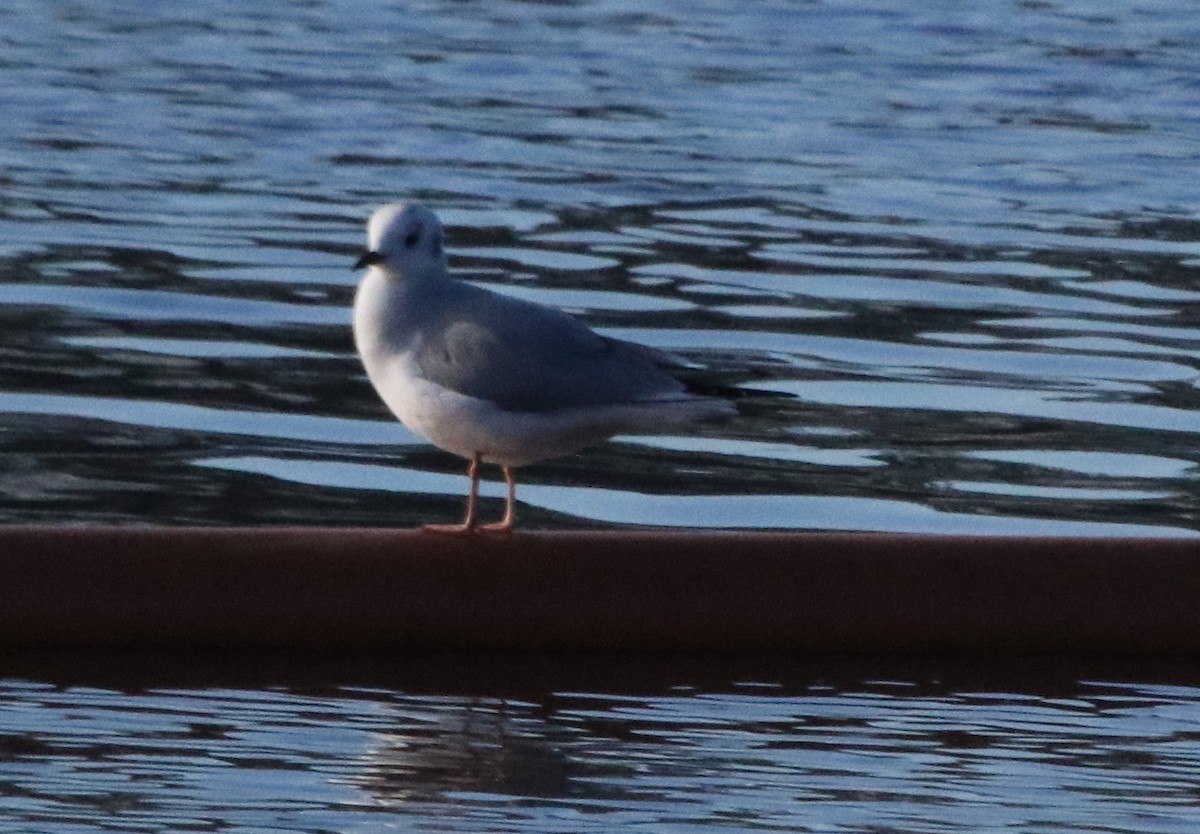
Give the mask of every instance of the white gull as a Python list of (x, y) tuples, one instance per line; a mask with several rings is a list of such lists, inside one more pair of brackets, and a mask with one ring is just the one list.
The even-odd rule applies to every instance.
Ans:
[[(368, 268), (355, 297), (353, 324), (356, 345), (369, 378), (386, 405), (404, 425), (437, 446), (469, 460), (470, 487), (464, 521), (455, 525), (427, 525), (426, 530), (445, 533), (510, 532), (515, 524), (515, 467), (569, 454), (618, 434), (663, 432), (697, 420), (732, 414), (735, 408), (727, 400), (695, 393), (676, 375), (684, 366), (667, 354), (636, 344), (601, 336), (560, 310), (505, 296), (450, 277), (444, 250), (442, 225), (434, 213), (420, 204), (391, 204), (376, 211), (368, 223), (368, 249), (355, 266)], [(495, 524), (479, 524), (476, 511), (480, 465), (485, 461), (501, 465), (508, 494), (503, 518)]]

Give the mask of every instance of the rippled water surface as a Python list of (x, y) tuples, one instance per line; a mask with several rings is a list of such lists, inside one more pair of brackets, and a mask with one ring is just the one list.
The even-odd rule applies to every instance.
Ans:
[[(452, 265), (465, 279), (572, 311), (602, 331), (676, 351), (741, 386), (784, 394), (747, 407), (740, 419), (683, 437), (632, 437), (524, 471), (521, 513), (529, 526), (644, 524), (1007, 533), (1186, 534), (1196, 533), (1200, 231), (1195, 205), (1200, 22), (1166, 0), (1096, 10), (1089, 4), (756, 3), (736, 4), (570, 2), (9, 4), (0, 10), (0, 318), (0, 520), (63, 522), (407, 524), (458, 515), (464, 466), (400, 428), (374, 396), (353, 353), (348, 320), (366, 215), (386, 200), (421, 198), (448, 223)], [(491, 512), (502, 488), (485, 485)]]
[[(645, 525), (1158, 536), (1196, 535), (1200, 420), (1200, 224), (1195, 201), (1200, 139), (1200, 22), (1186, 3), (634, 2), (6, 3), (0, 15), (0, 522), (405, 525), (459, 513), (463, 464), (406, 433), (376, 400), (353, 353), (348, 320), (366, 216), (381, 202), (420, 198), (443, 215), (456, 272), (496, 290), (567, 308), (601, 331), (675, 351), (731, 382), (780, 395), (749, 403), (739, 419), (680, 436), (630, 437), (523, 471), (520, 512), (529, 527)], [(541, 831), (1180, 832), (1200, 831), (1200, 682), (1190, 670), (993, 669), (718, 667), (661, 662), (568, 663), (392, 657), (364, 661), (75, 658), (0, 662), (0, 830), (18, 832)], [(485, 484), (487, 512), (498, 511), (499, 484)]]
[(0, 695), (0, 830), (18, 832), (363, 832), (396, 831), (509, 832), (683, 832), (692, 830), (830, 832), (1113, 832), (1182, 834), (1200, 829), (1200, 678), (1152, 669), (1130, 670), (1023, 664), (1021, 670), (833, 664), (798, 666), (784, 662), (594, 661), (398, 657), (384, 661), (191, 659), (184, 668), (162, 658), (4, 662)]

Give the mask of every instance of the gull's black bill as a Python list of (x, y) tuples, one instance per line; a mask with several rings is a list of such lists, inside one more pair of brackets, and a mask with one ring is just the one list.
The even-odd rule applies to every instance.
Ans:
[(355, 269), (359, 269), (378, 264), (384, 262), (385, 259), (383, 255), (375, 251), (367, 251), (356, 261), (353, 267)]

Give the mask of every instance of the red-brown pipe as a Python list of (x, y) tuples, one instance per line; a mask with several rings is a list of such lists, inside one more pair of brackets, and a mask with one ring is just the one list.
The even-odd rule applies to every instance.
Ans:
[(404, 530), (304, 528), (76, 528), (0, 527), (0, 647), (178, 647), (706, 651), (1200, 654), (1200, 543), (1196, 540), (979, 537), (730, 531), (523, 532), (507, 537), (452, 538)]

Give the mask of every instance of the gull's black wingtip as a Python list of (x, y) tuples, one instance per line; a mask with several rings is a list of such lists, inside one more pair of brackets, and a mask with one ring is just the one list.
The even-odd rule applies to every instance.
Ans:
[(687, 392), (700, 396), (725, 399), (735, 401), (743, 400), (782, 399), (792, 399), (793, 395), (783, 392), (766, 389), (750, 388), (744, 388), (739, 386), (695, 378), (680, 379), (685, 384)]

